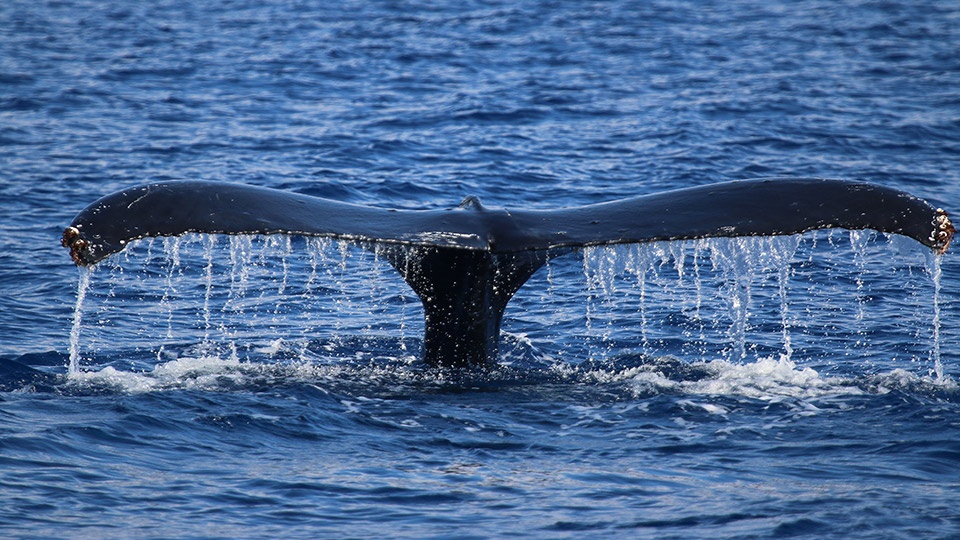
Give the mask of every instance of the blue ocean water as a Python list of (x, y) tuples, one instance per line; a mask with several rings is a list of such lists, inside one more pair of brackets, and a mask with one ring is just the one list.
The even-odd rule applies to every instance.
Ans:
[(423, 313), (414, 295), (377, 255), (346, 243), (298, 238), (201, 236), (141, 241), (90, 272), (76, 269), (58, 243), (63, 228), (85, 205), (110, 192), (148, 181), (201, 179), (248, 183), (385, 208), (446, 208), (473, 193), (488, 206), (550, 208), (585, 204), (726, 180), (785, 175), (851, 178), (903, 189), (956, 213), (960, 209), (960, 8), (953, 1), (444, 2), (164, 1), (9, 1), (0, 6), (0, 525), (4, 537), (145, 538), (379, 537), (948, 538), (960, 535), (959, 265), (953, 252), (939, 260), (906, 240), (843, 230), (776, 239), (722, 240), (588, 250), (554, 259), (519, 292), (506, 313), (500, 368), (460, 372), (427, 369), (417, 359)]

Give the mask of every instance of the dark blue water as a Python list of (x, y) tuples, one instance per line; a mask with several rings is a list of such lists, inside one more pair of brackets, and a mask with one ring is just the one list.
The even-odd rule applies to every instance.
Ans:
[(960, 7), (952, 1), (502, 2), (134, 2), (12, 0), (0, 7), (0, 530), (6, 538), (187, 537), (199, 538), (348, 537), (952, 538), (960, 534), (960, 331), (960, 268), (952, 252), (939, 261), (908, 241), (840, 230), (783, 239), (730, 240), (591, 250), (554, 259), (520, 291), (507, 312), (501, 366), (491, 371), (437, 372), (417, 362), (422, 312), (416, 298), (377, 255), (337, 241), (197, 236), (143, 242), (79, 275), (58, 243), (62, 228), (88, 203), (118, 189), (147, 181), (200, 179), (243, 182), (387, 208), (445, 208), (474, 193), (488, 206), (548, 208), (577, 205), (726, 180), (782, 175), (857, 178), (905, 190), (960, 212)]

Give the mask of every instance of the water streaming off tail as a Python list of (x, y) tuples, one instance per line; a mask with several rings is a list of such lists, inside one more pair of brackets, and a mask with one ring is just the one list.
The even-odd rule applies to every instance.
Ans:
[(724, 360), (739, 363), (769, 357), (796, 361), (828, 370), (847, 360), (866, 365), (883, 364), (940, 373), (937, 258), (903, 237), (878, 235), (871, 232), (839, 230), (784, 237), (745, 237), (588, 248), (578, 258), (556, 258), (520, 291), (508, 309), (504, 330), (523, 334), (546, 355), (569, 361), (615, 358), (639, 353), (650, 356), (671, 355), (686, 361)]
[[(908, 240), (860, 232), (833, 231), (801, 236), (718, 239), (595, 248), (553, 258), (518, 292), (506, 311), (501, 355), (507, 363), (521, 358), (538, 362), (599, 360), (634, 355), (673, 356), (685, 361), (751, 361), (761, 358), (783, 358), (826, 370), (844, 361), (910, 368), (939, 373), (939, 261)], [(92, 272), (82, 271), (70, 349), (72, 366), (109, 363), (140, 370), (184, 354), (236, 359), (328, 361), (346, 357), (415, 359), (423, 329), (422, 309), (415, 295), (379, 253), (344, 241), (300, 237), (187, 235), (183, 237), (139, 241)]]
[[(411, 341), (419, 339), (423, 325), (421, 304), (395, 271), (376, 253), (347, 242), (324, 239), (281, 236), (238, 236), (188, 235), (181, 238), (144, 239), (100, 264), (82, 290), (85, 300), (78, 307), (71, 350), (74, 358), (97, 358), (109, 351), (123, 350), (131, 359), (143, 361), (170, 359), (180, 354), (238, 358), (256, 355), (274, 358), (315, 359), (362, 354), (401, 357), (418, 353)], [(134, 367), (148, 367), (134, 362)]]

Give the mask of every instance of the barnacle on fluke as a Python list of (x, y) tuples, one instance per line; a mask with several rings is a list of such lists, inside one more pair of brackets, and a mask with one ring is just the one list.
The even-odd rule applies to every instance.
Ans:
[(80, 232), (76, 227), (70, 226), (65, 229), (61, 241), (62, 246), (70, 249), (70, 254), (72, 259), (77, 265), (81, 265), (85, 264), (82, 253), (89, 245), (89, 241), (80, 238)]
[(933, 249), (940, 254), (944, 254), (948, 248), (956, 231), (945, 210), (941, 208), (937, 208), (935, 217), (933, 221), (934, 229), (929, 240), (933, 243)]

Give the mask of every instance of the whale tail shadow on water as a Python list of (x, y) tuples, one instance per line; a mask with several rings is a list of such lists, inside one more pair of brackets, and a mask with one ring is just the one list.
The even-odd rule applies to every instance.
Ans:
[(501, 318), (512, 295), (553, 255), (589, 246), (720, 237), (786, 235), (827, 228), (868, 229), (908, 236), (941, 254), (946, 250), (955, 231), (945, 212), (912, 195), (885, 187), (850, 181), (793, 178), (752, 180), (709, 185), (579, 207), (553, 210), (485, 209), (475, 197), (469, 197), (452, 210), (407, 211), (372, 208), (271, 189), (234, 184), (202, 182), (159, 183), (130, 188), (102, 198), (83, 210), (64, 232), (63, 241), (77, 265), (91, 265), (124, 248), (130, 241), (144, 237), (175, 236), (190, 232), (221, 234), (280, 234), (331, 237), (353, 241), (380, 250), (422, 300), (425, 316), (423, 359), (432, 365), (465, 366), (496, 361)]

